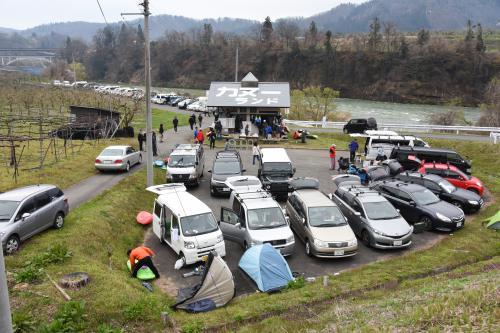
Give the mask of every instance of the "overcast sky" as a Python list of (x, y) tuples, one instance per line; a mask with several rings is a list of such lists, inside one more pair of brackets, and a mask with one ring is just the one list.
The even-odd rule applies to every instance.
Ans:
[[(249, 1), (235, 0), (150, 0), (152, 15), (167, 14), (185, 16), (195, 18), (205, 18), (234, 17), (261, 20), (268, 15), (274, 20), (281, 17), (300, 16), (306, 17), (321, 12), (326, 11), (342, 3), (361, 3), (367, 0), (253, 0)], [(47, 23), (74, 21), (105, 22), (99, 10), (96, 0), (0, 0), (0, 27), (23, 29)], [(105, 16), (109, 23), (121, 20), (120, 12), (135, 12), (139, 10), (137, 5), (142, 0), (100, 0)]]

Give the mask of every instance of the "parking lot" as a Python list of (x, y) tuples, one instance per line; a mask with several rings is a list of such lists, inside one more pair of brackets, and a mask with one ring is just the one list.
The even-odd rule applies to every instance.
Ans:
[[(304, 244), (296, 237), (295, 249), (294, 254), (286, 258), (292, 271), (304, 274), (307, 277), (331, 274), (379, 260), (383, 260), (412, 251), (428, 247), (447, 235), (442, 233), (428, 232), (413, 235), (413, 244), (406, 250), (383, 251), (365, 247), (358, 239), (359, 250), (357, 255), (349, 258), (329, 259), (310, 258), (305, 253)], [(184, 268), (179, 271), (174, 269), (174, 264), (177, 258), (174, 252), (166, 245), (160, 244), (159, 239), (150, 231), (146, 238), (146, 245), (152, 248), (156, 253), (154, 260), (162, 276), (157, 283), (160, 288), (171, 295), (175, 295), (178, 288), (193, 284), (197, 281), (196, 277), (183, 278), (182, 274), (193, 270), (197, 265)], [(295, 176), (300, 177), (314, 177), (320, 179), (320, 189), (326, 193), (334, 191), (331, 176), (337, 173), (329, 170), (328, 150), (294, 149), (289, 149), (288, 153), (297, 169)], [(210, 175), (207, 171), (211, 169), (216, 150), (205, 149), (205, 174), (199, 187), (188, 189), (191, 193), (207, 204), (213, 211), (216, 217), (220, 219), (220, 208), (227, 205), (228, 199), (224, 197), (212, 197), (209, 192)], [(244, 251), (239, 245), (230, 241), (226, 241), (226, 255), (225, 259), (234, 275), (237, 295), (253, 292), (257, 289), (254, 284), (238, 267), (238, 262)], [(240, 151), (247, 175), (257, 175), (257, 165), (252, 166), (251, 150)], [(338, 157), (342, 156), (347, 157), (347, 152), (338, 152)]]

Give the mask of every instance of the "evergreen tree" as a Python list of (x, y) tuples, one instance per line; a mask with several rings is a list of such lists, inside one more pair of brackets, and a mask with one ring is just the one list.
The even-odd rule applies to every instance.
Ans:
[(430, 37), (430, 33), (428, 30), (422, 29), (418, 31), (417, 38), (417, 44), (421, 47), (422, 47), (429, 41)]
[(308, 35), (308, 43), (310, 47), (315, 47), (317, 43), (317, 36), (318, 32), (315, 21), (312, 21), (309, 28)]
[(271, 41), (273, 30), (273, 26), (271, 20), (269, 16), (266, 17), (261, 29), (261, 41), (265, 42), (267, 43)]
[(381, 28), (381, 25), (379, 20), (376, 16), (370, 25), (370, 29), (368, 41), (368, 46), (370, 51), (374, 51), (378, 50), (382, 40), (382, 36), (380, 32)]
[(483, 53), (486, 51), (486, 47), (483, 40), (483, 34), (482, 27), (480, 23), (478, 23), (477, 26), (476, 48), (477, 51), (481, 53)]
[(407, 57), (409, 53), (409, 46), (404, 35), (402, 37), (401, 35), (400, 42), (399, 53), (400, 57), (404, 59), (407, 58)]
[(465, 42), (469, 44), (470, 43), (473, 41), (474, 37), (473, 27), (472, 24), (471, 20), (468, 20), (467, 23), (467, 29), (465, 38)]

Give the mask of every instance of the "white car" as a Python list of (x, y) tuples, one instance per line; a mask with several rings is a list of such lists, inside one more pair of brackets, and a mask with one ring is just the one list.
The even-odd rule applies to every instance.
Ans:
[(142, 163), (142, 157), (141, 152), (137, 151), (131, 146), (109, 146), (103, 150), (95, 160), (95, 168), (100, 171), (116, 170), (120, 170), (128, 172), (133, 165)]

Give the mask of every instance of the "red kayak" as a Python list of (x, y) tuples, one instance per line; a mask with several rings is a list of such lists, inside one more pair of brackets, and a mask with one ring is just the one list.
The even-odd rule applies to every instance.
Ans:
[(139, 212), (136, 218), (137, 222), (138, 223), (142, 225), (147, 225), (152, 223), (153, 217), (151, 213), (144, 211), (140, 211), (142, 212)]

